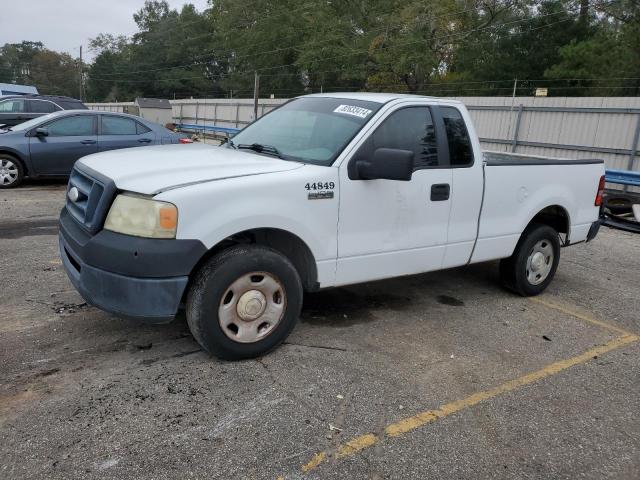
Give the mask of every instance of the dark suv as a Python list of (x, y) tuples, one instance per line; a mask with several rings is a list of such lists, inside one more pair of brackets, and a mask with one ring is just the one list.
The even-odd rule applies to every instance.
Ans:
[(60, 96), (34, 95), (15, 95), (0, 97), (0, 126), (5, 125), (11, 127), (31, 119), (50, 113), (61, 110), (87, 109), (87, 107), (79, 100), (68, 97)]

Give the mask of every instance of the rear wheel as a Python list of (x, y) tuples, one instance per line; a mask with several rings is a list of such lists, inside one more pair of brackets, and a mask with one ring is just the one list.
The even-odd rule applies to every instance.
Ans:
[(192, 335), (206, 351), (221, 358), (232, 360), (259, 356), (274, 348), (288, 336), (298, 319), (302, 304), (302, 286), (296, 269), (286, 257), (267, 247), (250, 245), (232, 247), (211, 258), (196, 275), (187, 297), (186, 316)]
[(506, 287), (523, 296), (536, 296), (545, 290), (552, 280), (557, 269), (560, 255), (560, 244), (557, 231), (548, 225), (538, 224), (531, 224), (523, 233), (511, 257), (500, 261), (500, 273), (502, 281)]
[(20, 161), (11, 156), (3, 154), (0, 154), (0, 189), (14, 188), (21, 184), (24, 177), (24, 169)]

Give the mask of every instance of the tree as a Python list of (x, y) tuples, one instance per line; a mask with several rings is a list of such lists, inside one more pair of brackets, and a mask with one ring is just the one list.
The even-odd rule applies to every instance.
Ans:
[(62, 95), (77, 97), (79, 87), (79, 73), (77, 61), (65, 53), (60, 53), (46, 49), (41, 42), (24, 41), (19, 44), (6, 44), (0, 48), (0, 82), (34, 85), (41, 94)]
[(601, 26), (593, 37), (580, 41), (573, 41), (559, 49), (559, 59), (544, 73), (549, 78), (560, 78), (568, 80), (565, 89), (570, 93), (588, 91), (590, 95), (618, 95), (636, 96), (640, 94), (640, 1), (620, 1), (609, 3), (592, 5), (605, 16)]
[[(89, 96), (93, 99), (131, 99), (137, 95), (167, 97), (226, 96), (250, 97), (253, 93), (254, 71), (260, 74), (261, 93), (288, 97), (308, 92), (346, 90), (398, 91), (442, 95), (510, 95), (514, 78), (518, 78), (519, 94), (531, 94), (536, 86), (548, 86), (552, 94), (589, 94), (596, 83), (570, 80), (577, 77), (638, 76), (638, 0), (370, 0), (320, 1), (305, 3), (292, 0), (211, 0), (203, 13), (187, 3), (180, 11), (172, 10), (166, 1), (149, 0), (133, 16), (140, 30), (130, 38), (99, 35), (91, 44), (97, 54), (89, 73)], [(622, 89), (615, 93), (632, 94), (634, 82)]]
[(44, 51), (44, 45), (40, 42), (23, 41), (19, 44), (6, 44), (0, 48), (0, 81), (10, 83), (24, 84), (30, 82), (29, 74), (32, 60), (36, 53)]
[(292, 0), (255, 0), (249, 4), (232, 0), (222, 0), (214, 2), (208, 16), (215, 27), (216, 34), (214, 40), (215, 44), (223, 47), (216, 50), (216, 60), (221, 66), (220, 84), (228, 91), (232, 90), (238, 95), (250, 96), (253, 92), (254, 70), (261, 73), (261, 91), (287, 96), (304, 93), (305, 80), (299, 67), (296, 63), (299, 56), (297, 45), (304, 41), (306, 17), (315, 10), (322, 9), (323, 1), (316, 5), (300, 4)]
[(91, 41), (91, 45), (98, 54), (89, 72), (88, 91), (90, 98), (97, 100), (120, 98), (132, 99), (137, 96), (148, 96), (167, 97), (197, 95), (217, 96), (222, 93), (217, 83), (221, 67), (212, 59), (213, 55), (202, 53), (213, 49), (211, 24), (205, 14), (199, 12), (190, 4), (185, 5), (180, 12), (169, 9), (167, 2), (147, 1), (142, 9), (133, 15), (141, 30), (128, 40), (107, 35), (100, 35)]
[(495, 94), (510, 95), (514, 79), (519, 79), (519, 94), (530, 95), (536, 86), (550, 85), (544, 79), (545, 69), (560, 60), (559, 50), (564, 45), (591, 35), (591, 27), (581, 21), (579, 12), (571, 10), (571, 5), (559, 0), (548, 0), (536, 3), (534, 12), (532, 5), (524, 5), (520, 8), (507, 10), (494, 28), (479, 31), (468, 39), (455, 55), (451, 70), (460, 74), (465, 81), (478, 82), (465, 84), (460, 93), (488, 95)]

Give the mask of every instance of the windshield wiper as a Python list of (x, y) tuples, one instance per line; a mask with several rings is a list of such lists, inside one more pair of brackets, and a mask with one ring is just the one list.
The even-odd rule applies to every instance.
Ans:
[(257, 143), (251, 144), (241, 144), (237, 145), (236, 149), (246, 149), (254, 151), (258, 153), (264, 153), (276, 156), (281, 159), (286, 159), (280, 151), (276, 147), (268, 145), (265, 145)]
[(231, 147), (231, 148), (236, 149), (238, 148), (231, 139), (230, 139), (225, 142), (225, 143)]

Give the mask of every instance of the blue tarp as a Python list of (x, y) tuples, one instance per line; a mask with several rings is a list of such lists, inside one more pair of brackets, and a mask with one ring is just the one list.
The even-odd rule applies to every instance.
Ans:
[(20, 85), (14, 84), (0, 83), (0, 96), (13, 95), (38, 94), (38, 89), (34, 86)]

